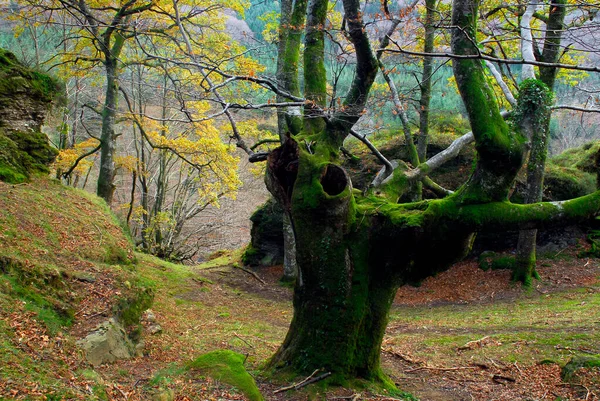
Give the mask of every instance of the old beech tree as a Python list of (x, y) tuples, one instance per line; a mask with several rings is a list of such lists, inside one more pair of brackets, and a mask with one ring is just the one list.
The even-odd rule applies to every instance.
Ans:
[[(303, 373), (323, 367), (339, 378), (359, 378), (387, 382), (380, 369), (380, 348), (391, 304), (397, 289), (401, 284), (417, 282), (446, 268), (467, 253), (475, 232), (481, 228), (501, 230), (538, 228), (581, 221), (597, 213), (600, 208), (600, 192), (563, 202), (516, 205), (506, 199), (523, 161), (526, 139), (503, 119), (494, 95), (488, 84), (475, 42), (478, 14), (478, 0), (454, 0), (452, 21), (452, 40), (453, 66), (457, 84), (467, 110), (478, 154), (477, 163), (468, 181), (454, 193), (444, 198), (403, 204), (397, 202), (412, 186), (410, 181), (424, 177), (428, 164), (420, 164), (418, 174), (399, 168), (386, 172), (389, 176), (377, 189), (377, 195), (354, 192), (348, 174), (340, 165), (340, 147), (361, 114), (379, 66), (364, 26), (358, 0), (343, 0), (347, 36), (354, 46), (357, 62), (353, 83), (345, 98), (344, 107), (333, 114), (322, 112), (326, 96), (326, 74), (324, 66), (324, 26), (328, 0), (296, 0), (285, 51), (284, 86), (294, 94), (298, 92), (297, 78), (300, 55), (300, 26), (305, 26), (304, 61), (304, 97), (310, 100), (301, 116), (289, 112), (290, 137), (268, 156), (266, 180), (270, 192), (284, 205), (290, 216), (296, 237), (298, 272), (294, 296), (294, 316), (285, 341), (271, 360), (271, 367)], [(526, 117), (535, 119), (533, 112), (548, 107), (546, 86), (538, 80), (521, 89), (521, 107)]]

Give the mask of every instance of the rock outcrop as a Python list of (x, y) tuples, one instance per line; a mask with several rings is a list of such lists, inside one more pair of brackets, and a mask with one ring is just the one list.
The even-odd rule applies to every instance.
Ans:
[(252, 221), (251, 238), (251, 242), (242, 257), (244, 264), (252, 266), (271, 266), (283, 263), (284, 252), (283, 233), (283, 223), (282, 219), (283, 215), (283, 209), (275, 200), (271, 198), (254, 212), (250, 219)]
[(58, 99), (61, 92), (60, 84), (48, 75), (29, 69), (20, 64), (12, 53), (0, 49), (0, 180), (12, 183), (25, 182), (31, 175), (39, 172), (48, 173), (48, 165), (56, 158), (57, 151), (50, 146), (48, 139), (41, 131), (41, 127), (54, 100)]

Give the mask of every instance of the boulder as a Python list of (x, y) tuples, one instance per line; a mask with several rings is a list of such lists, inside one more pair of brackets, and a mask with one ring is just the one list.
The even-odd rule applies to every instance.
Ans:
[(129, 339), (125, 330), (121, 324), (113, 318), (112, 318), (97, 326), (93, 331), (84, 338), (77, 341), (77, 345), (83, 350), (87, 361), (94, 366), (98, 366), (105, 363), (111, 363), (118, 359), (127, 359), (136, 355), (136, 348)]
[(275, 200), (271, 198), (254, 212), (250, 219), (252, 222), (251, 237), (251, 241), (242, 258), (244, 264), (254, 266), (271, 266), (283, 263), (284, 252), (283, 233), (283, 223), (282, 219), (283, 215), (283, 209)]

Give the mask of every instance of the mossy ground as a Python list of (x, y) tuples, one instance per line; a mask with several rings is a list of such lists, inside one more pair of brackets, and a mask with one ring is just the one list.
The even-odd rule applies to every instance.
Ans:
[[(224, 382), (185, 368), (203, 353), (225, 349), (247, 356), (244, 366), (257, 381), (265, 400), (298, 400), (350, 397), (357, 393), (374, 400), (389, 399), (390, 394), (359, 383), (351, 383), (355, 388), (328, 387), (326, 382), (275, 395), (273, 390), (303, 379), (296, 377), (279, 378), (262, 376), (262, 366), (282, 342), (292, 316), (291, 291), (278, 285), (280, 270), (265, 269), (256, 271), (268, 285), (232, 265), (239, 262), (240, 253), (226, 253), (202, 265), (192, 267), (168, 263), (147, 255), (133, 253), (131, 244), (101, 200), (49, 181), (35, 181), (31, 184), (15, 186), (0, 183), (0, 256), (24, 264), (25, 268), (3, 268), (0, 294), (0, 399), (122, 399), (125, 392), (129, 400), (148, 400), (158, 394), (174, 394), (177, 399), (246, 399), (242, 393)], [(384, 372), (401, 388), (425, 400), (477, 399), (486, 400), (509, 393), (516, 401), (524, 391), (536, 391), (541, 384), (567, 399), (574, 399), (582, 387), (561, 384), (560, 369), (573, 357), (598, 350), (600, 286), (589, 281), (584, 288), (542, 293), (534, 290), (503, 301), (439, 306), (394, 307), (384, 342)], [(152, 287), (155, 296), (152, 308), (164, 333), (145, 337), (144, 356), (92, 369), (82, 359), (73, 342), (94, 324), (111, 314), (113, 305), (128, 291), (127, 281), (131, 287)], [(490, 378), (493, 373), (516, 378), (516, 383), (497, 384)], [(462, 345), (488, 336), (482, 347), (457, 351)], [(66, 301), (72, 308), (71, 315), (58, 314), (56, 301)], [(436, 371), (423, 367), (466, 368), (454, 371)], [(588, 268), (600, 275), (595, 261), (590, 259)], [(412, 399), (416, 397), (394, 393), (398, 399)], [(66, 291), (74, 292), (72, 300), (64, 295)], [(552, 360), (552, 364), (537, 365), (544, 360)], [(479, 368), (476, 363), (488, 365), (488, 369)], [(499, 271), (489, 271), (481, 274), (494, 275)], [(86, 282), (92, 275), (96, 282)]]

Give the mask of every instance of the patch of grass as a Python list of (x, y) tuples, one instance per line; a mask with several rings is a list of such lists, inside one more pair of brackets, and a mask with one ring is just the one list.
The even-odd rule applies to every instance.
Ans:
[(564, 363), (570, 356), (573, 349), (598, 350), (597, 334), (588, 328), (597, 326), (598, 312), (600, 305), (600, 287), (596, 286), (540, 296), (532, 296), (514, 301), (507, 301), (490, 304), (400, 308), (392, 309), (390, 323), (391, 333), (394, 333), (394, 327), (403, 327), (402, 331), (389, 335), (388, 343), (408, 347), (415, 356), (436, 360), (438, 364), (449, 363), (456, 364), (457, 348), (468, 342), (488, 336), (494, 341), (484, 347), (463, 351), (459, 356), (466, 358), (495, 358), (509, 363), (516, 362), (525, 364), (546, 359), (550, 359)]
[(149, 382), (149, 385), (154, 387), (157, 386), (163, 386), (167, 385), (171, 383), (178, 377), (185, 373), (186, 369), (181, 367), (174, 363), (167, 365), (167, 367), (156, 372), (152, 378)]
[(200, 270), (210, 268), (215, 268), (229, 266), (240, 262), (244, 251), (243, 249), (236, 249), (238, 250), (220, 251), (220, 256), (219, 256), (206, 262), (204, 262), (194, 267)]

